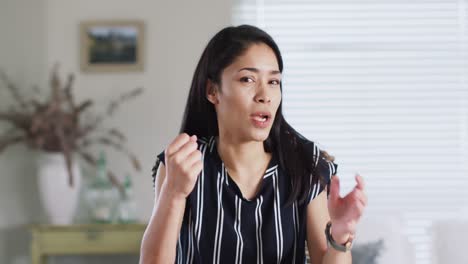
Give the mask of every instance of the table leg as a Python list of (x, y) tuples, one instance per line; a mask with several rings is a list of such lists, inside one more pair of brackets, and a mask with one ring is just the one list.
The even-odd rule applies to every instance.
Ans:
[(31, 258), (32, 264), (46, 264), (47, 262), (47, 257), (41, 254), (37, 244), (33, 242), (32, 246), (31, 247)]

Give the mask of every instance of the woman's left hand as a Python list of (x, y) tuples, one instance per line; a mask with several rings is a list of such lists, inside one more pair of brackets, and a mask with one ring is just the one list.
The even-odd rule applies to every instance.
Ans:
[(364, 182), (362, 176), (356, 175), (355, 177), (357, 184), (351, 192), (344, 197), (339, 197), (340, 185), (338, 176), (332, 176), (330, 187), (330, 195), (328, 201), (328, 208), (330, 219), (332, 223), (331, 234), (334, 240), (338, 243), (343, 244), (347, 242), (350, 236), (354, 236), (356, 229), (356, 225), (362, 215), (367, 203), (367, 196), (364, 191)]

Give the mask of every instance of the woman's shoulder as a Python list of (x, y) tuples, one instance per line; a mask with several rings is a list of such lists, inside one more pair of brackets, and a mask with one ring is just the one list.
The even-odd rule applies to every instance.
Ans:
[(297, 140), (297, 145), (303, 149), (307, 158), (308, 162), (313, 161), (316, 165), (319, 160), (321, 148), (319, 146), (316, 142), (305, 137), (301, 135), (298, 135)]
[(311, 187), (308, 200), (309, 202), (319, 195), (330, 183), (331, 179), (337, 172), (338, 166), (335, 162), (335, 157), (331, 155), (318, 143), (316, 141), (310, 140), (302, 136), (299, 139), (303, 145), (304, 150), (306, 153), (308, 162), (313, 162), (313, 171), (312, 175), (318, 175), (318, 181)]
[(335, 157), (326, 150), (320, 144), (315, 141), (308, 139), (303, 136), (299, 135), (298, 137), (302, 144), (303, 148), (306, 153), (309, 162), (313, 162), (315, 166), (315, 170), (319, 172), (323, 176), (329, 179), (332, 175), (336, 174), (338, 165), (335, 162)]
[(334, 163), (335, 159), (335, 157), (331, 155), (328, 151), (326, 151), (324, 147), (319, 144), (318, 142), (308, 139), (302, 135), (298, 135), (298, 139), (303, 148), (306, 153), (307, 156), (314, 161), (316, 165), (321, 162)]

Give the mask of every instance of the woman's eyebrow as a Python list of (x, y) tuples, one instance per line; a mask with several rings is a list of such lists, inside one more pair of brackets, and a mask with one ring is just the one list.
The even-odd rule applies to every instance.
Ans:
[[(251, 71), (257, 73), (261, 72), (260, 71), (259, 69), (250, 67), (244, 67), (246, 68), (241, 68), (239, 71), (239, 72), (243, 70)], [(277, 70), (273, 70), (268, 73), (272, 74), (281, 74), (281, 72)]]

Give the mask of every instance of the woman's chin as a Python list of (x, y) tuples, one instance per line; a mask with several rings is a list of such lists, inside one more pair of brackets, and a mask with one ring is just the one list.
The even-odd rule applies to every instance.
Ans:
[(269, 134), (270, 131), (265, 129), (266, 130), (260, 131), (254, 131), (254, 133), (252, 133), (252, 139), (255, 141), (262, 142), (266, 140), (268, 138)]

